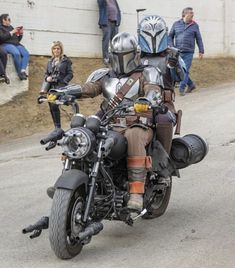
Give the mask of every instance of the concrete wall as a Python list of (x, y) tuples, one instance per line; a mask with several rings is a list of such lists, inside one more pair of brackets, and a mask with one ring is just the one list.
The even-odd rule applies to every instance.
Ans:
[(1, 105), (11, 100), (16, 95), (28, 90), (29, 84), (28, 80), (26, 80), (20, 81), (15, 69), (12, 56), (8, 55), (8, 62), (6, 71), (10, 79), (10, 84), (8, 85), (4, 83), (1, 83), (0, 86), (0, 105)]
[[(50, 54), (50, 45), (53, 40), (61, 40), (65, 46), (65, 51), (67, 55), (71, 56), (94, 57), (101, 56), (101, 32), (97, 25), (98, 17), (97, 0), (42, 0), (0, 0), (1, 12), (10, 14), (14, 26), (24, 25), (25, 31), (23, 42), (29, 50), (31, 54), (42, 55), (46, 55)], [(235, 0), (167, 0), (150, 0), (146, 1), (142, 0), (118, 0), (122, 13), (122, 24), (119, 31), (136, 32), (136, 8), (147, 8), (144, 14), (158, 14), (164, 17), (170, 28), (173, 22), (181, 17), (181, 12), (184, 7), (193, 6), (195, 13), (195, 20), (199, 23), (205, 46), (206, 56), (226, 56), (231, 55), (235, 56), (235, 18), (234, 14), (235, 8)]]

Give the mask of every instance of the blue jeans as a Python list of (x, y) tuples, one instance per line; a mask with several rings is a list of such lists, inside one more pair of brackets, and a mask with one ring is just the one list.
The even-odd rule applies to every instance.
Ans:
[(102, 46), (103, 58), (103, 59), (107, 59), (109, 58), (108, 51), (109, 47), (109, 43), (118, 32), (118, 26), (116, 26), (116, 22), (111, 22), (109, 21), (107, 26), (103, 26), (101, 27), (103, 32)]
[(20, 73), (22, 69), (24, 70), (26, 69), (29, 62), (29, 53), (24, 46), (20, 45), (6, 44), (2, 44), (4, 45), (1, 45), (5, 50), (7, 53), (12, 55), (13, 57), (14, 62), (16, 70), (18, 74)]
[(181, 52), (180, 55), (184, 61), (185, 63), (186, 69), (185, 76), (184, 80), (180, 82), (179, 91), (183, 93), (187, 85), (191, 89), (194, 85), (193, 81), (190, 79), (189, 72), (192, 63), (193, 57), (193, 53), (189, 52)]

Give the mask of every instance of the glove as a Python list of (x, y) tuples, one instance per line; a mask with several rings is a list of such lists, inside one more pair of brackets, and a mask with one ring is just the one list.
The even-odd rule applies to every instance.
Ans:
[(177, 66), (178, 62), (178, 58), (174, 57), (169, 57), (168, 60), (168, 64), (167, 64), (169, 68), (175, 68)]
[(144, 98), (139, 98), (135, 101), (134, 106), (135, 113), (136, 112), (138, 113), (143, 112), (147, 112), (149, 108), (149, 107), (151, 104), (148, 99)]
[(52, 102), (56, 100), (58, 97), (57, 95), (53, 94), (48, 94), (47, 97), (48, 101)]

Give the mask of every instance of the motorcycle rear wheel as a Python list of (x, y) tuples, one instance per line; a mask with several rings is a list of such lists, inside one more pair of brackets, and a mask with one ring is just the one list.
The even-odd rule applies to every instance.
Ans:
[(51, 247), (57, 257), (61, 259), (70, 259), (74, 257), (80, 253), (83, 247), (83, 245), (72, 236), (73, 231), (76, 227), (78, 234), (83, 228), (78, 226), (79, 225), (73, 226), (75, 224), (73, 219), (75, 218), (76, 207), (83, 202), (84, 198), (82, 189), (78, 189), (75, 193), (70, 190), (62, 189), (56, 189), (53, 199), (50, 218), (49, 221), (49, 238)]
[(172, 178), (170, 178), (170, 183), (168, 187), (166, 187), (162, 194), (158, 195), (155, 197), (153, 202), (150, 207), (149, 206), (147, 213), (142, 217), (145, 219), (153, 219), (162, 216), (165, 212), (168, 206), (171, 194), (172, 184)]

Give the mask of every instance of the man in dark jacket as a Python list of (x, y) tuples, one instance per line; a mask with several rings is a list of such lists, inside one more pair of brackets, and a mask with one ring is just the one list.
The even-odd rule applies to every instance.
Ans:
[(204, 48), (198, 24), (193, 20), (194, 13), (192, 7), (186, 7), (182, 12), (182, 19), (174, 23), (169, 34), (169, 46), (174, 46), (179, 49), (180, 49), (181, 53), (180, 54), (184, 61), (186, 66), (186, 71), (185, 78), (180, 84), (180, 95), (183, 96), (185, 95), (185, 89), (188, 85), (187, 93), (192, 92), (193, 89), (195, 89), (195, 85), (189, 76), (189, 71), (192, 63), (195, 46), (195, 40), (199, 49), (199, 58), (202, 59), (204, 52)]
[(2, 14), (0, 18), (1, 22), (0, 29), (0, 44), (5, 50), (5, 51), (13, 56), (15, 66), (20, 80), (27, 80), (26, 69), (29, 62), (29, 53), (24, 46), (20, 44), (20, 42), (23, 36), (23, 26), (14, 28), (11, 25), (11, 20), (8, 14)]
[(109, 60), (108, 53), (109, 43), (118, 32), (118, 28), (120, 24), (121, 20), (121, 15), (119, 6), (116, 0), (97, 0), (99, 8), (99, 21), (98, 23), (103, 32), (102, 46), (103, 60), (103, 61), (106, 66), (109, 62)]

